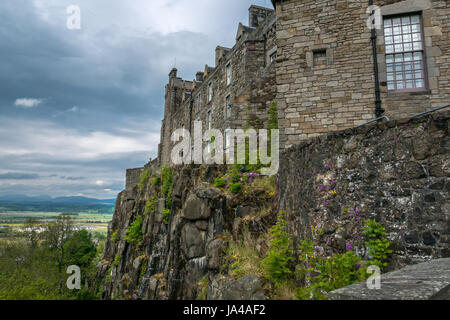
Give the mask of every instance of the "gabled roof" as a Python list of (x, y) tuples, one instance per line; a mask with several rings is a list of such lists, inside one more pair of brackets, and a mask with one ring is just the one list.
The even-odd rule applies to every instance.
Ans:
[(245, 26), (241, 23), (239, 23), (238, 32), (237, 30), (236, 40), (237, 40), (245, 33), (251, 32), (255, 29)]

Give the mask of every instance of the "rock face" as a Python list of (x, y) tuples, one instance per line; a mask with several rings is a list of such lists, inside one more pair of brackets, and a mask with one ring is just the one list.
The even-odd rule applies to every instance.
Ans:
[(450, 257), (449, 203), (450, 177), (450, 157), (449, 112), (442, 112), (411, 120), (399, 120), (331, 133), (293, 147), (280, 155), (281, 159), (278, 184), (279, 208), (287, 212), (290, 230), (298, 239), (313, 238), (329, 253), (344, 249), (347, 243), (358, 248), (358, 242), (365, 219), (375, 219), (387, 229), (387, 236), (393, 243), (394, 253), (390, 262), (390, 270), (436, 258)]
[(266, 300), (267, 298), (264, 294), (263, 288), (264, 280), (259, 277), (255, 275), (249, 275), (236, 280), (230, 278), (226, 278), (218, 276), (215, 278), (213, 280), (210, 291), (208, 293), (208, 299), (213, 300)]
[(366, 282), (359, 283), (330, 292), (327, 296), (333, 300), (450, 300), (450, 258), (439, 259), (407, 267), (396, 271), (381, 275), (380, 289), (369, 289)]
[[(242, 229), (235, 217), (235, 208), (239, 201), (246, 203), (245, 197), (239, 200), (232, 200), (220, 190), (203, 183), (210, 174), (211, 168), (193, 167), (172, 168), (175, 173), (173, 178), (172, 207), (167, 226), (163, 221), (165, 198), (159, 199), (162, 187), (145, 183), (142, 189), (136, 185), (138, 180), (133, 176), (134, 185), (129, 183), (127, 189), (119, 194), (116, 204), (114, 217), (109, 227), (104, 257), (98, 268), (96, 280), (103, 290), (103, 299), (196, 299), (201, 289), (200, 281), (206, 277), (211, 280), (217, 278), (223, 265), (226, 242), (223, 238), (226, 231), (231, 236), (238, 237)], [(217, 289), (216, 298), (257, 299), (265, 299), (262, 289), (263, 280), (255, 276), (236, 280), (231, 278), (221, 284)], [(143, 240), (139, 245), (126, 242), (126, 234), (129, 227), (138, 216), (143, 217), (142, 230)], [(154, 199), (154, 210), (146, 210), (149, 199)], [(225, 168), (213, 168), (216, 172)], [(263, 200), (260, 205), (266, 205)]]

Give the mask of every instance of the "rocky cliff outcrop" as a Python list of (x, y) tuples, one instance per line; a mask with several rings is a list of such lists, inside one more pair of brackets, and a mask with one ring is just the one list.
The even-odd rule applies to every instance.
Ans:
[[(151, 178), (140, 185), (131, 186), (118, 195), (113, 221), (110, 223), (103, 261), (100, 263), (96, 278), (105, 299), (196, 299), (203, 289), (205, 293), (204, 298), (219, 299), (240, 298), (238, 299), (265, 298), (262, 289), (264, 281), (256, 275), (235, 279), (220, 273), (223, 268), (224, 247), (230, 239), (239, 238), (245, 226), (256, 236), (274, 223), (274, 216), (269, 212), (264, 218), (257, 213), (260, 206), (270, 206), (274, 195), (268, 195), (264, 189), (257, 189), (246, 194), (234, 195), (214, 187), (212, 183), (214, 179), (225, 168), (192, 166), (173, 168), (171, 204), (170, 215), (167, 206), (166, 198), (162, 197), (164, 187), (161, 181), (152, 182)], [(142, 216), (142, 241), (134, 243), (127, 240), (127, 232), (138, 218)], [(147, 172), (149, 177), (160, 177), (160, 172), (154, 169)], [(207, 287), (202, 286), (201, 279), (211, 284)]]

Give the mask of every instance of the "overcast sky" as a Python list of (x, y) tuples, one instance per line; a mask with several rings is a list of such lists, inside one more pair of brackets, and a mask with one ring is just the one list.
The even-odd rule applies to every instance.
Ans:
[[(164, 89), (170, 69), (176, 64), (181, 77), (192, 80), (196, 72), (203, 70), (205, 64), (213, 65), (216, 45), (233, 46), (239, 21), (248, 24), (248, 7), (252, 4), (271, 6), (270, 0), (32, 0), (0, 0), (0, 194), (15, 194), (63, 196), (76, 195), (113, 199), (124, 186), (125, 169), (143, 165), (157, 154), (164, 101)], [(78, 5), (81, 10), (81, 30), (67, 29), (68, 5)]]

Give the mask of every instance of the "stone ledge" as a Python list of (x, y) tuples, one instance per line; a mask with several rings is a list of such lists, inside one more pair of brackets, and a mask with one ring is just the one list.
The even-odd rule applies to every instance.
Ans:
[(399, 270), (381, 275), (381, 289), (377, 290), (371, 290), (367, 288), (366, 282), (362, 282), (333, 291), (328, 294), (330, 300), (450, 300), (450, 258), (444, 258), (406, 267)]

